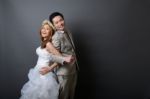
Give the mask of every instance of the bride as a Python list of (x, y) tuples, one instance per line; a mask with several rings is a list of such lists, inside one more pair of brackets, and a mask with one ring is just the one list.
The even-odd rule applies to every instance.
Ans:
[(48, 65), (52, 67), (56, 65), (58, 65), (53, 62), (61, 63), (59, 64), (70, 63), (71, 61), (71, 56), (63, 57), (61, 55), (53, 46), (51, 42), (51, 39), (54, 32), (53, 26), (51, 24), (48, 20), (44, 20), (42, 23), (42, 25), (40, 31), (41, 42), (41, 46), (36, 49), (36, 54), (37, 52), (38, 58), (37, 63), (35, 67), (31, 69), (30, 70), (28, 74), (29, 81), (28, 82), (24, 84), (23, 88), (21, 90), (21, 95), (20, 99), (58, 99), (59, 89), (59, 85), (56, 79), (57, 79), (56, 75), (52, 72), (50, 72), (44, 75), (41, 75), (39, 71), (43, 66), (48, 66)]

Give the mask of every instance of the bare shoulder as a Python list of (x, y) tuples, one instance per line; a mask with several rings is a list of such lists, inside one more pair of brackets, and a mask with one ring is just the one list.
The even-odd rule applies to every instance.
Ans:
[(51, 42), (47, 42), (46, 47), (46, 48), (49, 52), (53, 52), (54, 47), (52, 43)]
[(53, 45), (51, 42), (48, 42), (46, 45), (46, 49), (51, 53), (56, 55), (60, 55), (59, 51), (57, 51), (57, 50)]
[(47, 42), (46, 47), (52, 47), (54, 45), (50, 42)]

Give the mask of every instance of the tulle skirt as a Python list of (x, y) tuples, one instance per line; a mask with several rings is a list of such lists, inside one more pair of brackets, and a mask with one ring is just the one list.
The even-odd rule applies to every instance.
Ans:
[(24, 84), (23, 88), (21, 90), (21, 95), (20, 99), (58, 99), (59, 89), (59, 84), (57, 83), (56, 76), (53, 72), (50, 72), (45, 75), (43, 75), (39, 74), (39, 70), (35, 68), (32, 69), (31, 68), (28, 74), (29, 81), (28, 82)]

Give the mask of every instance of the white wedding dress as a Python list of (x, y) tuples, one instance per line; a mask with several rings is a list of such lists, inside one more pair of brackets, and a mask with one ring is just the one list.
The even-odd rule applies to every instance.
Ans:
[[(50, 62), (55, 61), (61, 63), (63, 63), (63, 58), (61, 57), (55, 56), (49, 53), (46, 49), (41, 49), (43, 48), (39, 47), (36, 50), (37, 56), (38, 54), (38, 59), (37, 63), (35, 67), (31, 69), (30, 70), (28, 74), (29, 81), (26, 83), (25, 84), (21, 90), (21, 95), (20, 99), (58, 99), (59, 89), (59, 84), (57, 83), (56, 76), (53, 72), (50, 72), (44, 75), (41, 75), (39, 72), (40, 68), (44, 66), (48, 66)], [(60, 61), (54, 59), (58, 58), (62, 61)]]

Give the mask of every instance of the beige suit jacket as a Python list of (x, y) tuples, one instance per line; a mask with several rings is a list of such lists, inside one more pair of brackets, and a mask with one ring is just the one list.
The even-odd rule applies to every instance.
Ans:
[[(68, 34), (64, 32), (60, 31), (56, 31), (52, 38), (52, 42), (55, 47), (61, 52), (63, 56), (72, 55), (74, 55), (76, 57), (75, 51), (75, 47), (73, 41), (72, 36), (70, 32), (68, 32)], [(71, 64), (67, 64), (59, 66), (56, 71), (57, 75), (69, 75), (75, 73), (78, 68), (77, 60), (76, 59), (75, 63)]]

